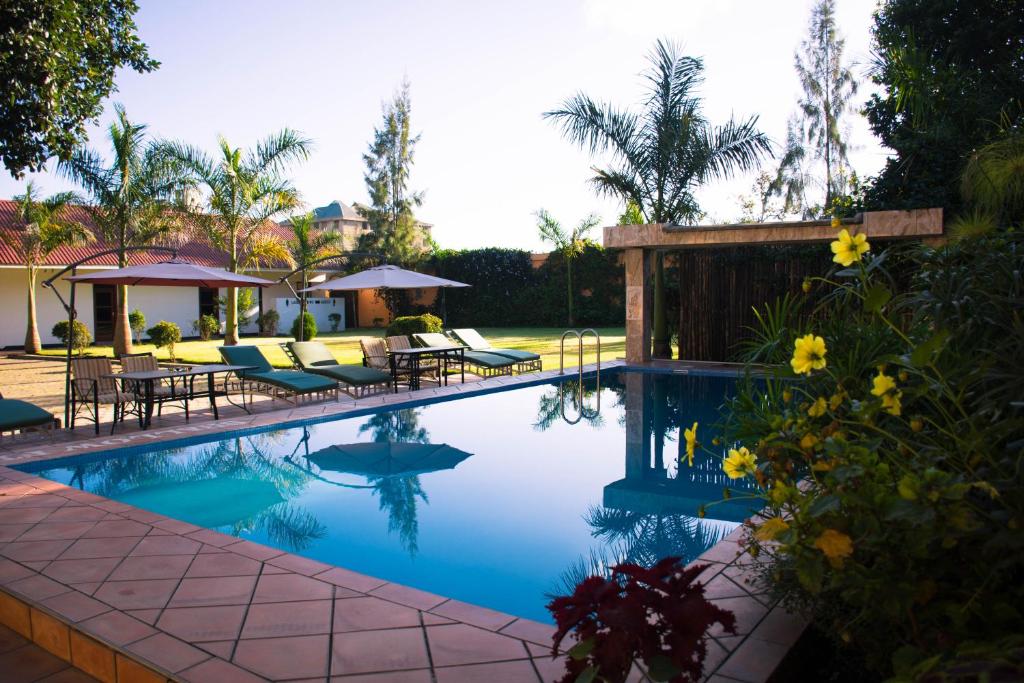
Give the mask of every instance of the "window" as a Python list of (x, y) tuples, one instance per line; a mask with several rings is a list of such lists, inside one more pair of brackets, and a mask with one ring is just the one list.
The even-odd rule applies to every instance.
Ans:
[(212, 288), (199, 288), (199, 316), (210, 315), (219, 319), (219, 311), (217, 301), (219, 290)]

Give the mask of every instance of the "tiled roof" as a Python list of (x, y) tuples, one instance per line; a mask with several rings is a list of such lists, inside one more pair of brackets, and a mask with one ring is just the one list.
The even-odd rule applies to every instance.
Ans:
[[(85, 207), (76, 205), (68, 208), (67, 218), (80, 222), (96, 234), (96, 241), (86, 246), (78, 247), (62, 247), (51, 253), (45, 265), (69, 265), (90, 255), (99, 253), (113, 247), (97, 234), (91, 216)], [(227, 255), (200, 238), (189, 238), (181, 243), (168, 245), (177, 247), (178, 257), (199, 265), (214, 267), (226, 267), (228, 262)], [(10, 200), (0, 200), (0, 232), (20, 231), (24, 225), (17, 220), (17, 203)], [(137, 265), (162, 262), (170, 256), (164, 252), (137, 251), (130, 254), (130, 262)], [(0, 265), (17, 266), (23, 265), (16, 253), (4, 241), (0, 239)], [(288, 229), (268, 221), (268, 229), (285, 241), (292, 236)], [(91, 262), (87, 265), (117, 266), (116, 255), (108, 255)]]

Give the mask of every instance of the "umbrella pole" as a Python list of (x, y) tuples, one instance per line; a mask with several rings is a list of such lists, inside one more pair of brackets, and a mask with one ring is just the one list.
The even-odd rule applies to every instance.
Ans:
[[(70, 429), (70, 405), (71, 383), (71, 360), (74, 336), (74, 324), (76, 320), (75, 300), (76, 290), (76, 282), (71, 282), (68, 310), (68, 324), (66, 350), (66, 365), (65, 386), (64, 407), (65, 429)], [(78, 269), (72, 269), (72, 275), (73, 277)]]
[(300, 304), (298, 334), (298, 341), (305, 341), (304, 336), (304, 318), (306, 310), (306, 297), (309, 295), (304, 291), (307, 286), (306, 270), (302, 270), (301, 279), (302, 286), (300, 292)]

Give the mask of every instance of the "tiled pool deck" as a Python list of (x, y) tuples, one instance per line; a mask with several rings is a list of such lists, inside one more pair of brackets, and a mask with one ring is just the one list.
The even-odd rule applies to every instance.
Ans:
[[(558, 376), (552, 371), (406, 393), (320, 404), (168, 428), (50, 444), (36, 438), (0, 454), (0, 623), (101, 681), (320, 681), (422, 683), (529, 681), (549, 682), (560, 678), (564, 662), (550, 655), (552, 627), (332, 566), (161, 516), (9, 468), (17, 463), (257, 427), (445, 395), (469, 394)], [(709, 566), (701, 576), (709, 598), (737, 615), (738, 635), (712, 634), (705, 670), (709, 681), (765, 681), (803, 630), (803, 621), (772, 605), (763, 592), (745, 581), (751, 558), (739, 551), (739, 529), (698, 559)], [(648, 680), (638, 667), (630, 680)]]

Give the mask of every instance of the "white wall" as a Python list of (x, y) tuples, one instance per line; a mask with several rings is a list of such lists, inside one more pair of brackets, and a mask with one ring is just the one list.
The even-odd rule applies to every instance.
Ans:
[[(0, 348), (24, 345), (27, 321), (27, 275), (24, 268), (0, 268)], [(54, 292), (44, 287), (40, 284), (59, 270), (45, 267), (37, 272), (37, 320), (42, 344), (56, 344), (60, 341), (51, 335), (51, 329), (59, 320), (66, 320), (66, 313)], [(78, 318), (92, 330), (93, 326), (93, 304), (91, 286), (76, 287), (76, 308), (79, 313)], [(70, 284), (59, 279), (56, 286), (66, 301), (70, 293)]]
[[(344, 330), (346, 326), (345, 313), (345, 303), (343, 298), (333, 298), (329, 299), (309, 298), (307, 302), (307, 311), (312, 314), (320, 331), (328, 331), (332, 328), (328, 316), (332, 313), (339, 313), (343, 317), (338, 330)], [(299, 303), (297, 299), (289, 296), (274, 299), (273, 304), (280, 316), (278, 332), (288, 334), (294, 321), (298, 317), (299, 309)], [(265, 293), (264, 298), (264, 307), (268, 309), (270, 301)]]

